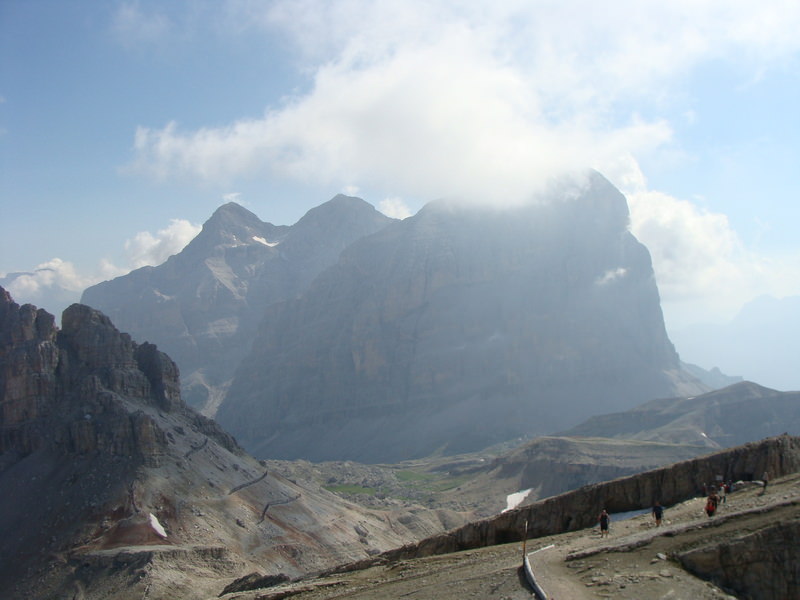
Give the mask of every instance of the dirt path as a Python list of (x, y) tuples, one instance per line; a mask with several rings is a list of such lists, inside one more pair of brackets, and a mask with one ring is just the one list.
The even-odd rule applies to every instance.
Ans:
[[(800, 475), (786, 477), (763, 496), (759, 487), (750, 487), (730, 495), (712, 519), (704, 513), (705, 499), (696, 498), (667, 509), (662, 527), (656, 528), (651, 515), (644, 515), (611, 524), (611, 536), (602, 539), (595, 528), (553, 538), (554, 547), (528, 555), (537, 580), (552, 599), (582, 600), (609, 597), (622, 599), (661, 598), (692, 600), (730, 598), (724, 591), (687, 573), (674, 562), (667, 560), (670, 553), (711, 542), (715, 539), (724, 539), (780, 521), (798, 513), (797, 503), (800, 499)], [(536, 540), (544, 549), (546, 540)]]
[[(703, 513), (704, 499), (696, 498), (666, 509), (663, 527), (656, 528), (650, 514), (611, 523), (611, 536), (601, 539), (596, 528), (527, 541), (529, 558), (538, 581), (552, 600), (594, 600), (601, 598), (628, 600), (658, 599), (669, 600), (720, 600), (733, 598), (719, 588), (688, 573), (668, 557), (671, 553), (706, 544), (716, 539), (727, 539), (800, 514), (800, 474), (774, 481), (765, 495), (755, 486), (731, 494), (711, 520)], [(429, 558), (405, 561), (332, 577), (308, 580), (291, 585), (236, 594), (239, 600), (275, 600), (288, 597), (299, 600), (384, 600), (392, 598), (418, 600), (463, 600), (467, 599), (528, 600), (532, 597), (521, 570), (522, 544), (513, 543)]]

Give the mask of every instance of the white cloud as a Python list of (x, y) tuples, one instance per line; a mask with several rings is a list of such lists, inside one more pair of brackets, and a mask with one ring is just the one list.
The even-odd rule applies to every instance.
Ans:
[(541, 188), (549, 176), (596, 163), (624, 151), (645, 151), (670, 139), (670, 128), (662, 121), (647, 122), (637, 116), (609, 131), (591, 115), (549, 115), (538, 90), (522, 73), (477, 46), (474, 33), (455, 26), (429, 45), (405, 48), (375, 65), (357, 66), (346, 60), (327, 64), (318, 69), (313, 91), (279, 111), (268, 111), (263, 118), (238, 121), (225, 127), (182, 132), (174, 122), (161, 129), (138, 128), (135, 138), (138, 168), (162, 178), (173, 174), (219, 181), (264, 169), (290, 177), (335, 185), (357, 180), (368, 185), (426, 199), (447, 196), (483, 199), (496, 202), (515, 202)]
[(345, 195), (352, 196), (356, 196), (359, 194), (360, 190), (359, 186), (351, 184), (343, 187), (342, 191)]
[(332, 2), (301, 0), (261, 3), (238, 0), (227, 9), (245, 25), (288, 34), (314, 78), (312, 88), (279, 107), (268, 107), (261, 118), (239, 120), (224, 126), (182, 131), (174, 121), (161, 128), (140, 126), (135, 134), (136, 168), (159, 177), (182, 176), (221, 180), (261, 171), (339, 187), (355, 180), (387, 194), (427, 198), (446, 196), (478, 197), (496, 202), (511, 202), (536, 190), (550, 174), (590, 165), (601, 168), (622, 156), (647, 154), (671, 142), (671, 125), (663, 119), (638, 115), (631, 101), (647, 99), (649, 107), (669, 103), (674, 81), (702, 62), (746, 54), (759, 67), (799, 47), (800, 8), (783, 2), (759, 3), (685, 0), (667, 3), (624, 1), (601, 5), (586, 1), (485, 3), (345, 0)]
[(129, 266), (133, 269), (148, 265), (156, 266), (162, 263), (172, 255), (181, 251), (200, 231), (201, 227), (182, 219), (172, 219), (171, 223), (167, 228), (160, 230), (154, 235), (149, 232), (140, 232), (125, 243), (125, 249), (129, 262)]
[(380, 212), (389, 217), (399, 219), (404, 219), (414, 214), (408, 206), (401, 198), (386, 198), (380, 202), (378, 208)]
[(83, 290), (102, 281), (125, 275), (133, 269), (148, 265), (156, 266), (164, 262), (168, 257), (181, 251), (199, 232), (201, 227), (180, 219), (173, 219), (168, 227), (158, 231), (155, 235), (149, 232), (140, 232), (124, 243), (127, 261), (124, 266), (119, 266), (106, 259), (101, 260), (96, 270), (91, 273), (81, 273), (71, 262), (55, 258), (36, 266), (32, 271), (0, 275), (0, 284), (7, 289), (17, 303), (21, 304), (30, 303), (47, 310), (58, 318), (65, 307), (80, 300)]
[(140, 2), (124, 2), (119, 4), (112, 20), (112, 31), (123, 45), (134, 47), (144, 43), (149, 44), (162, 41), (170, 34), (171, 28), (169, 20), (164, 14), (156, 11), (147, 12), (141, 8)]
[(633, 160), (617, 164), (614, 181), (626, 194), (630, 208), (632, 233), (647, 247), (651, 255), (668, 327), (677, 328), (705, 320), (722, 321), (732, 318), (745, 303), (758, 295), (769, 294), (779, 297), (800, 293), (800, 256), (765, 256), (747, 247), (733, 229), (726, 215), (709, 211), (691, 202), (649, 189), (646, 180)]
[(58, 318), (63, 310), (71, 304), (79, 301), (82, 291), (88, 286), (100, 281), (100, 279), (80, 274), (72, 263), (58, 258), (54, 258), (37, 266), (29, 272), (11, 274), (0, 277), (0, 283), (11, 295), (15, 302), (22, 304), (32, 304), (38, 307), (46, 309)]
[(234, 193), (229, 193), (223, 194), (222, 198), (224, 202), (228, 203), (229, 202), (240, 202), (241, 193), (237, 192), (232, 192)]
[(93, 279), (79, 275), (72, 263), (58, 258), (54, 258), (36, 266), (32, 272), (18, 274), (8, 285), (9, 291), (16, 295), (34, 298), (48, 288), (58, 287), (71, 292), (79, 292), (92, 283)]

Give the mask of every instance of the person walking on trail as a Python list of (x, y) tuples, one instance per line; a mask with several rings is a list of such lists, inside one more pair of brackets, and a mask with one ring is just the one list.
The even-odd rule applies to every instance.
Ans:
[(600, 525), (600, 529), (601, 537), (605, 537), (609, 535), (609, 530), (610, 516), (606, 510), (607, 509), (603, 509), (599, 516), (598, 520)]
[(652, 513), (656, 523), (656, 527), (660, 527), (662, 523), (663, 511), (663, 507), (660, 502), (656, 501), (652, 509)]
[(706, 506), (705, 511), (710, 519), (714, 515), (718, 507), (719, 501), (719, 497), (714, 490), (708, 497)]
[(763, 484), (762, 495), (766, 492), (767, 487), (769, 479), (769, 476), (767, 471), (765, 471), (762, 477)]

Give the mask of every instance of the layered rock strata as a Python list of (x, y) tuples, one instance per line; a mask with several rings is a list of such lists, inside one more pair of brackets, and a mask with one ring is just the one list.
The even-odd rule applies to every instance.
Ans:
[(732, 539), (721, 540), (717, 543), (679, 553), (677, 558), (682, 566), (692, 573), (736, 593), (738, 597), (761, 600), (778, 600), (795, 597), (800, 589), (800, 546), (797, 542), (800, 531), (800, 522), (795, 518), (787, 522), (777, 523), (773, 526)]

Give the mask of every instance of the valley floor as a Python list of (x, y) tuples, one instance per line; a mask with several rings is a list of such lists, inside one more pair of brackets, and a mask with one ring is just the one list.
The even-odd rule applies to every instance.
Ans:
[[(611, 523), (610, 537), (601, 538), (596, 528), (527, 541), (527, 552), (539, 582), (552, 600), (639, 599), (704, 600), (736, 598), (729, 593), (686, 571), (672, 558), (674, 554), (722, 540), (726, 541), (771, 525), (800, 519), (800, 473), (770, 483), (769, 489), (762, 495), (760, 487), (752, 485), (730, 494), (713, 519), (704, 514), (704, 498), (696, 498), (666, 509), (662, 527), (656, 528), (649, 514)], [(277, 587), (228, 595), (242, 600), (273, 600), (290, 597), (300, 600), (384, 600), (390, 598), (457, 600), (472, 598), (507, 600), (528, 599), (533, 597), (522, 572), (522, 544), (513, 543), (439, 556), (399, 562), (339, 575), (307, 580)]]

